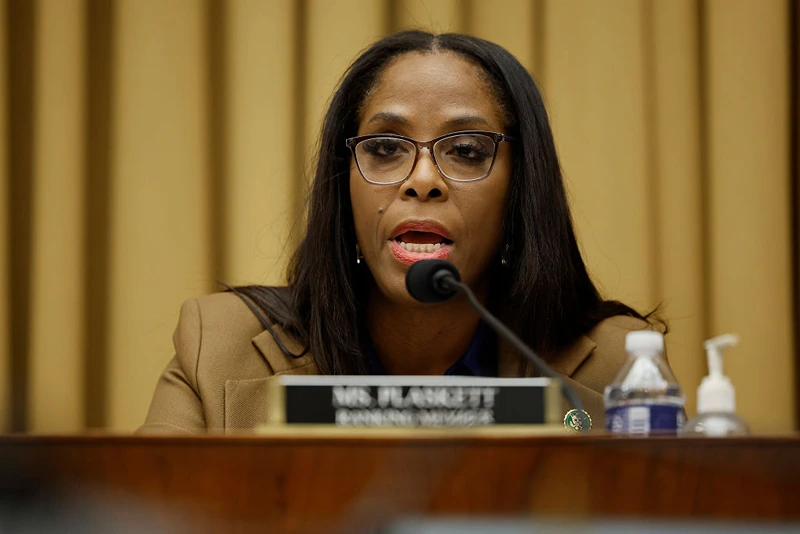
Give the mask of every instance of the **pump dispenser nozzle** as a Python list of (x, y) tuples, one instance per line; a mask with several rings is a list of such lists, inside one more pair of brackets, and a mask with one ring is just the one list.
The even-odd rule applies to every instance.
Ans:
[(734, 346), (739, 343), (739, 336), (735, 334), (724, 334), (705, 341), (704, 347), (707, 352), (709, 375), (718, 376), (722, 376), (723, 372), (722, 356), (721, 351), (726, 348)]
[(699, 414), (710, 412), (724, 412), (733, 413), (735, 409), (735, 394), (733, 386), (728, 378), (723, 375), (722, 349), (737, 345), (740, 336), (733, 334), (725, 334), (705, 341), (704, 346), (707, 352), (709, 375), (703, 379), (698, 391), (698, 404), (697, 409)]

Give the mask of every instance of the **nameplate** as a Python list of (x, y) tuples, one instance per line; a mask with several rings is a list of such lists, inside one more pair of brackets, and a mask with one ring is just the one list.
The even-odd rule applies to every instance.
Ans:
[(558, 423), (561, 404), (557, 382), (547, 378), (492, 378), (448, 376), (332, 376), (279, 375), (269, 381), (269, 424), (304, 425), (331, 425), (341, 427), (474, 427), (500, 425), (537, 425)]

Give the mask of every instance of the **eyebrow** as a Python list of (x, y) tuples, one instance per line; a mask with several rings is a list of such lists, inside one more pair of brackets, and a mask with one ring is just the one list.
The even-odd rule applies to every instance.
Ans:
[[(483, 117), (476, 115), (465, 115), (449, 119), (443, 123), (447, 126), (460, 126), (468, 124), (473, 124), (477, 123), (489, 126), (489, 122)], [(409, 125), (409, 120), (398, 114), (390, 112), (378, 112), (369, 119), (368, 124), (381, 120), (386, 122), (404, 125)]]
[(391, 123), (396, 123), (406, 125), (410, 122), (402, 116), (395, 113), (389, 112), (379, 112), (374, 115), (369, 119), (368, 124), (381, 120)]
[(447, 120), (445, 123), (448, 126), (462, 126), (462, 125), (479, 123), (489, 127), (489, 122), (484, 118), (480, 116), (476, 115), (466, 115)]

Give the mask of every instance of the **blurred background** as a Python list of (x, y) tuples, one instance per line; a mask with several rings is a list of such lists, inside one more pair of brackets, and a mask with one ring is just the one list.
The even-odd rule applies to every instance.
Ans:
[(687, 394), (687, 412), (695, 413), (695, 390), (706, 370), (702, 340), (728, 331), (742, 335), (741, 345), (727, 353), (725, 367), (737, 388), (739, 411), (760, 434), (793, 431), (797, 426), (798, 238), (798, 6), (791, 0), (301, 0), (0, 0), (0, 223), (0, 431), (66, 433), (97, 427), (129, 432), (143, 422), (158, 376), (173, 354), (171, 336), (183, 299), (219, 290), (218, 282), (282, 284), (286, 260), (302, 233), (302, 209), (322, 114), (341, 74), (359, 51), (385, 34), (407, 28), (465, 32), (497, 42), (514, 53), (538, 81), (549, 109), (584, 256), (604, 294), (648, 311), (660, 303), (672, 330), (667, 338), (669, 358)]

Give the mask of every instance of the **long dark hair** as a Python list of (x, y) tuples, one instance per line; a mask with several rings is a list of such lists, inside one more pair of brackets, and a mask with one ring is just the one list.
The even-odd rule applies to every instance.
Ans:
[(406, 52), (452, 52), (480, 66), (507, 116), (507, 132), (516, 139), (511, 145), (513, 166), (504, 231), (511, 261), (492, 288), (491, 305), (531, 347), (547, 359), (605, 318), (616, 315), (643, 316), (623, 303), (601, 299), (586, 270), (575, 237), (559, 163), (545, 106), (535, 83), (523, 66), (502, 47), (478, 38), (459, 34), (434, 35), (423, 31), (407, 31), (388, 36), (372, 45), (351, 64), (333, 97), (322, 128), (316, 171), (308, 201), (307, 230), (288, 268), (288, 288), (253, 286), (238, 289), (253, 301), (276, 323), (306, 346), (322, 374), (366, 374), (366, 366), (362, 352), (363, 319), (366, 294), (370, 281), (369, 271), (356, 266), (356, 241), (349, 189), (350, 154), (344, 139), (357, 135), (360, 108), (390, 61)]

